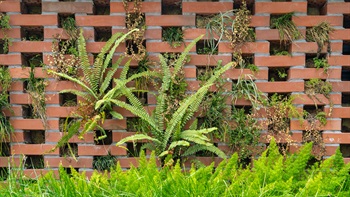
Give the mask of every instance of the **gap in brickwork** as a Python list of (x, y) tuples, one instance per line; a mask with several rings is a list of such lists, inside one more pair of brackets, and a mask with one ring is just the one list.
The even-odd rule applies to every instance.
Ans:
[(25, 130), (23, 131), (24, 139), (25, 143), (30, 144), (44, 144), (45, 142), (45, 131), (43, 130)]
[(67, 118), (59, 118), (59, 131), (62, 132), (67, 132), (67, 130), (69, 126), (70, 125), (77, 121), (78, 120), (74, 118), (70, 118), (71, 117)]
[(343, 44), (342, 51), (343, 49), (342, 54), (345, 55), (350, 55), (350, 41), (343, 41)]
[(108, 152), (108, 155), (100, 156), (95, 156), (94, 155), (92, 165), (93, 163), (93, 168), (94, 170), (103, 171), (108, 171), (108, 172), (112, 169), (110, 168), (114, 168), (116, 164), (116, 157), (109, 154)]
[(196, 53), (199, 54), (208, 54), (217, 55), (218, 53), (218, 47), (216, 47), (218, 43), (216, 40), (199, 40), (196, 44)]
[(79, 172), (79, 168), (73, 168), (69, 167), (67, 168), (63, 168), (64, 170), (67, 174), (68, 175), (72, 175), (73, 170), (76, 170), (74, 171)]
[(318, 58), (317, 58), (317, 54), (305, 54), (305, 67), (308, 68), (315, 68), (314, 58), (320, 59), (326, 59), (326, 56), (328, 55), (324, 54), (320, 54)]
[(27, 41), (43, 41), (44, 39), (44, 30), (43, 26), (22, 26), (21, 29), (21, 39)]
[(350, 157), (350, 144), (340, 144), (340, 152), (341, 152), (343, 157), (348, 158), (346, 157)]
[(252, 106), (244, 105), (234, 105), (233, 107), (232, 105), (232, 110), (235, 109), (239, 110), (243, 109), (244, 110), (244, 114), (249, 115), (247, 114), (251, 114), (253, 109)]
[[(144, 28), (146, 24), (144, 23), (146, 23), (145, 14), (143, 13), (139, 14), (141, 13), (128, 13), (130, 14), (126, 15), (126, 20), (125, 18), (126, 23), (125, 22), (125, 27), (129, 28), (128, 25), (134, 27), (132, 28), (136, 28), (143, 29)], [(127, 22), (130, 22), (134, 23), (132, 22), (136, 21), (138, 22), (137, 26), (132, 26), (137, 24), (135, 24), (127, 24)]]
[(141, 152), (141, 148), (143, 144), (144, 146), (144, 143), (138, 143), (134, 142), (136, 143), (126, 143), (127, 145), (127, 156), (130, 157), (139, 157)]
[(250, 12), (251, 15), (254, 15), (255, 12), (254, 11), (255, 4), (253, 3), (256, 1), (252, 0), (235, 0), (233, 5), (233, 9), (240, 9), (243, 4), (243, 1), (247, 2), (246, 3), (247, 8)]
[(94, 38), (95, 42), (106, 42), (111, 38), (112, 34), (112, 28), (110, 27), (94, 27)]
[(0, 54), (7, 54), (8, 52), (8, 50), (9, 46), (8, 41), (7, 41), (4, 39), (0, 39)]
[(304, 105), (303, 110), (309, 113), (310, 115), (315, 116), (318, 114), (316, 113), (323, 111), (324, 107), (323, 105), (319, 106), (321, 105), (314, 106), (316, 105)]
[(342, 95), (342, 107), (350, 107), (350, 93), (347, 93), (343, 92)]
[(9, 175), (9, 170), (11, 170), (7, 167), (0, 167), (0, 181), (6, 181), (8, 179)]
[(1, 150), (0, 151), (0, 157), (6, 157), (11, 156), (11, 147), (9, 142), (1, 142), (0, 145)]
[(73, 19), (75, 22), (75, 14), (67, 13), (58, 13), (58, 28), (68, 27), (71, 25), (67, 23), (71, 22)]
[(282, 43), (278, 41), (269, 41), (270, 45), (270, 55), (283, 56), (285, 56), (290, 55), (291, 44), (289, 43)]
[(212, 73), (212, 72), (215, 67), (203, 66), (196, 66), (196, 79), (202, 81), (208, 80), (206, 79), (210, 76), (207, 74), (211, 73)]
[(32, 105), (22, 105), (22, 117), (25, 119), (32, 119), (34, 118), (34, 114)]
[(341, 132), (343, 132), (350, 133), (350, 118), (342, 118), (341, 121)]
[[(127, 53), (128, 55), (132, 55), (134, 51), (134, 54), (138, 54), (139, 52), (139, 50), (137, 44), (135, 44), (132, 40), (128, 40), (126, 41)], [(146, 47), (146, 42), (145, 40), (142, 42), (142, 46), (145, 47)]]
[[(243, 68), (248, 68), (251, 66), (249, 65), (254, 65), (255, 61), (254, 54), (243, 53), (242, 56), (242, 62), (238, 62), (238, 63), (236, 67), (236, 68), (245, 69)], [(232, 60), (234, 62), (238, 61), (237, 60), (233, 55)]]
[(214, 18), (214, 17), (218, 16), (218, 14), (196, 14), (195, 23), (195, 24), (197, 28), (206, 29), (208, 23), (209, 24)]
[(42, 67), (43, 65), (43, 57), (42, 53), (21, 53), (22, 65), (22, 66), (29, 67), (33, 66), (36, 67)]
[(341, 80), (344, 81), (350, 81), (350, 67), (342, 66), (341, 76)]
[[(310, 137), (310, 136), (307, 131), (303, 130), (302, 133), (302, 142), (307, 143), (316, 141), (318, 140), (313, 137)], [(320, 133), (320, 137), (323, 138), (323, 134), (322, 136), (323, 131), (321, 130), (317, 132), (319, 132)]]
[(110, 15), (110, 0), (93, 0), (94, 7), (93, 8), (93, 14), (96, 15)]
[(276, 68), (272, 67), (274, 68), (269, 68), (268, 73), (268, 81), (274, 82), (275, 81), (287, 81), (288, 77), (288, 73), (289, 69), (288, 67), (280, 67)]
[(42, 12), (42, 5), (41, 0), (22, 0), (21, 5), (21, 14), (41, 14)]
[(326, 10), (326, 6), (327, 0), (308, 0), (307, 3), (307, 15), (325, 15), (327, 14)]
[(43, 169), (45, 165), (44, 164), (44, 156), (42, 155), (27, 155), (26, 157), (25, 164), (25, 168), (28, 169)]
[(162, 0), (161, 3), (162, 8), (161, 13), (163, 15), (182, 15), (182, 0)]
[(343, 17), (343, 27), (346, 28), (350, 28), (350, 14), (344, 14)]
[[(94, 131), (95, 140), (94, 141), (95, 145), (108, 145), (112, 144), (113, 140), (112, 137), (113, 132), (110, 130), (105, 130), (105, 135), (102, 131), (98, 130), (95, 130), (97, 131)], [(103, 139), (97, 139), (102, 136), (103, 136), (106, 135)]]
[(143, 126), (142, 124), (143, 120), (141, 118), (137, 117), (126, 117), (126, 123), (127, 127), (126, 130), (130, 132), (140, 132), (141, 128), (139, 128)]
[(59, 105), (61, 106), (68, 107), (77, 106), (77, 95), (70, 93), (59, 93)]
[[(147, 92), (136, 92), (132, 93), (134, 94), (137, 99), (138, 97), (138, 99), (143, 106), (147, 106), (148, 104), (148, 96)], [(129, 102), (128, 98), (126, 102), (129, 104), (130, 104), (130, 100)]]
[(69, 143), (59, 148), (59, 156), (62, 157), (69, 157), (73, 156), (78, 157), (78, 144), (76, 143)]

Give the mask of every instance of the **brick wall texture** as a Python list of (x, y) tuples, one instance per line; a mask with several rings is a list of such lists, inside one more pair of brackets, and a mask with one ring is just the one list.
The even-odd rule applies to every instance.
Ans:
[[(126, 150), (115, 146), (116, 142), (132, 133), (127, 131), (127, 118), (122, 120), (110, 119), (106, 120), (104, 127), (110, 131), (110, 143), (102, 145), (94, 142), (93, 133), (88, 133), (82, 141), (75, 137), (69, 142), (77, 146), (77, 160), (60, 154), (60, 150), (48, 152), (55, 146), (62, 135), (59, 128), (60, 120), (69, 116), (76, 107), (65, 107), (60, 105), (59, 91), (69, 88), (77, 88), (73, 83), (66, 81), (57, 81), (40, 68), (36, 68), (35, 77), (44, 78), (47, 83), (45, 90), (47, 121), (48, 127), (46, 131), (41, 119), (29, 119), (24, 116), (26, 108), (31, 102), (29, 95), (24, 90), (25, 85), (23, 80), (29, 77), (29, 67), (25, 63), (27, 55), (40, 54), (44, 64), (48, 65), (52, 42), (55, 35), (59, 34), (63, 38), (68, 36), (59, 24), (59, 16), (70, 14), (75, 17), (77, 27), (82, 28), (87, 41), (87, 49), (89, 53), (98, 53), (104, 43), (95, 39), (97, 32), (105, 27), (113, 33), (120, 32), (126, 32), (125, 23), (125, 11), (121, 0), (102, 1), (82, 0), (71, 1), (45, 0), (6, 0), (0, 2), (0, 12), (5, 13), (10, 16), (11, 29), (6, 32), (7, 36), (12, 39), (12, 43), (7, 54), (0, 54), (0, 64), (9, 68), (13, 80), (10, 90), (10, 103), (14, 113), (5, 112), (14, 128), (14, 132), (9, 140), (10, 150), (10, 155), (0, 157), (0, 167), (7, 167), (9, 160), (19, 165), (23, 156), (43, 159), (45, 166), (41, 169), (26, 169), (25, 173), (34, 177), (34, 170), (38, 173), (47, 171), (51, 169), (57, 170), (60, 164), (66, 167), (71, 166), (82, 171), (92, 172), (94, 157), (110, 154), (116, 156), (123, 167), (128, 167), (130, 163), (135, 163), (136, 159), (128, 155)], [(253, 27), (256, 34), (256, 42), (248, 42), (242, 49), (243, 54), (253, 56), (253, 62), (260, 70), (255, 74), (257, 87), (264, 93), (288, 93), (299, 95), (293, 102), (299, 108), (306, 106), (313, 106), (314, 102), (304, 92), (305, 81), (313, 78), (317, 78), (328, 81), (332, 84), (333, 88), (330, 98), (333, 104), (333, 114), (327, 118), (327, 124), (321, 129), (326, 148), (326, 157), (332, 155), (340, 145), (346, 161), (350, 161), (350, 83), (350, 2), (341, 0), (316, 1), (312, 0), (294, 0), (286, 2), (273, 2), (266, 0), (248, 0), (248, 6), (252, 13), (251, 27)], [(192, 0), (178, 1), (182, 14), (162, 14), (162, 3), (164, 9), (174, 2), (157, 0), (144, 0), (141, 11), (145, 13), (145, 17), (147, 28), (145, 35), (146, 43), (146, 49), (151, 59), (156, 59), (160, 53), (183, 51), (184, 46), (173, 48), (167, 43), (162, 40), (162, 27), (177, 26), (183, 29), (185, 42), (188, 43), (195, 38), (206, 33), (205, 29), (196, 27), (196, 16), (213, 14), (231, 10), (242, 1), (221, 0), (213, 2)], [(288, 49), (292, 56), (283, 56), (269, 55), (273, 44), (280, 41), (277, 29), (270, 29), (270, 16), (294, 12), (293, 21), (304, 36), (306, 29), (325, 21), (329, 22), (336, 30), (330, 34), (330, 43), (331, 53), (326, 56), (330, 67), (326, 75), (322, 69), (308, 68), (306, 64), (307, 57), (317, 54), (317, 44), (313, 42), (308, 42), (303, 38), (293, 41)], [(223, 64), (230, 62), (232, 58), (232, 50), (227, 42), (223, 41), (219, 43), (218, 54), (210, 56), (197, 54), (195, 46), (190, 53), (191, 61), (184, 65), (189, 88), (196, 89), (198, 82), (196, 78), (196, 68), (207, 65), (216, 65), (218, 60), (222, 60)], [(286, 81), (269, 81), (269, 70), (280, 67), (288, 69)], [(290, 129), (293, 133), (293, 139), (297, 142), (302, 142), (302, 131), (306, 129), (297, 120), (291, 120)], [(32, 26), (44, 37), (41, 41), (30, 41), (23, 39)], [(232, 69), (227, 76), (233, 80), (238, 78), (242, 73), (251, 73), (248, 69)], [(28, 143), (35, 132), (44, 132), (45, 139), (39, 144)], [(329, 111), (331, 107), (328, 99), (320, 98), (324, 100), (320, 104), (325, 112)], [(125, 51), (124, 44), (116, 50), (115, 57)], [(148, 95), (148, 104), (152, 105), (156, 102), (152, 95)], [(250, 104), (239, 100), (235, 105), (248, 105)], [(129, 112), (120, 111), (126, 117), (133, 117)], [(219, 148), (228, 149), (225, 144), (219, 143)], [(203, 162), (210, 162), (213, 158), (203, 158)], [(321, 53), (326, 55), (327, 51), (325, 46)], [(0, 40), (5, 36), (0, 30)], [(35, 7), (37, 14), (30, 14)], [(106, 2), (105, 6), (101, 8), (101, 2)], [(310, 13), (311, 9), (315, 8), (316, 12)], [(95, 10), (108, 9), (104, 12)], [(133, 62), (133, 67), (138, 64)]]

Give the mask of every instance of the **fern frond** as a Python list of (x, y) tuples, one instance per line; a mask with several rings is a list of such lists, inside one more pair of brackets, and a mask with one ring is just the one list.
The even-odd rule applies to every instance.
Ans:
[(101, 79), (104, 79), (101, 85), (100, 90), (100, 95), (104, 94), (105, 92), (112, 80), (110, 79), (112, 79), (120, 64), (123, 59), (122, 57), (118, 59), (116, 63), (113, 64), (111, 69), (108, 72), (106, 76), (107, 77), (101, 77)]
[(129, 65), (130, 67), (131, 58), (124, 66), (121, 73), (120, 78), (122, 80), (126, 80), (128, 71), (129, 71)]
[[(91, 74), (91, 68), (86, 49), (86, 44), (85, 39), (83, 35), (83, 30), (81, 30), (77, 41), (78, 41), (78, 53), (81, 66), (82, 71), (84, 76), (90, 76)], [(92, 84), (89, 78), (86, 78), (84, 79), (91, 88), (92, 86)]]
[(186, 141), (182, 140), (180, 140), (178, 141), (172, 142), (169, 146), (168, 150), (171, 150), (177, 147), (178, 146), (190, 146), (190, 143)]
[(160, 141), (147, 135), (143, 134), (134, 134), (136, 135), (132, 135), (124, 138), (118, 142), (117, 141), (116, 146), (119, 146), (125, 143), (125, 142), (132, 141), (144, 140), (148, 140), (158, 143), (160, 143)]
[(191, 42), (185, 49), (181, 54), (179, 58), (176, 60), (174, 68), (173, 75), (177, 75), (178, 73), (182, 68), (189, 52), (195, 45), (204, 35), (202, 35), (198, 37)]
[(51, 150), (53, 151), (60, 147), (61, 147), (68, 143), (68, 142), (72, 137), (78, 133), (81, 123), (80, 121), (77, 121), (73, 123), (69, 126), (68, 130), (57, 143), (57, 145)]
[(67, 79), (78, 84), (79, 85), (91, 94), (91, 97), (92, 95), (95, 99), (99, 99), (98, 98), (94, 91), (81, 81), (78, 79), (72, 77), (66, 74), (62, 73), (58, 73), (54, 71), (51, 70), (47, 72), (52, 73), (53, 73), (53, 74)]
[(209, 146), (198, 144), (197, 144), (188, 148), (182, 155), (185, 156), (189, 156), (194, 154), (200, 151), (209, 151), (217, 155), (221, 158), (226, 159), (227, 157), (224, 152), (223, 152), (218, 148), (214, 146)]

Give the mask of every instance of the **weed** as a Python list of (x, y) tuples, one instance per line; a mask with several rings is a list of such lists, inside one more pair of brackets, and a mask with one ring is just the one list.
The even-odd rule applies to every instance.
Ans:
[(170, 46), (175, 48), (181, 46), (181, 44), (184, 42), (183, 35), (184, 37), (181, 27), (166, 27), (168, 28), (164, 28), (162, 33), (162, 37), (164, 41), (168, 42)]
[(326, 58), (321, 58), (315, 57), (314, 59), (313, 57), (313, 62), (315, 67), (318, 69), (323, 68), (325, 73), (327, 73), (327, 72), (330, 67)]
[(329, 40), (329, 34), (335, 30), (336, 29), (332, 28), (328, 22), (321, 22), (320, 24), (309, 29), (307, 29), (306, 34), (306, 40), (310, 42), (316, 42), (318, 46), (317, 55), (318, 58), (319, 56), (321, 51), (326, 43), (328, 44), (328, 46), (327, 50), (329, 54), (331, 52)]
[(274, 28), (278, 30), (280, 38), (280, 43), (282, 43), (286, 44), (302, 37), (302, 35), (292, 20), (293, 13), (289, 13), (276, 17), (272, 17), (271, 20), (271, 28)]

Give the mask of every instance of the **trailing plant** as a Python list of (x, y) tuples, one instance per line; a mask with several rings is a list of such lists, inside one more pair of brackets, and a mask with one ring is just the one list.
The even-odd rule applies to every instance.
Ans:
[[(145, 72), (134, 75), (128, 78), (126, 76), (129, 68), (130, 60), (125, 64), (121, 74), (121, 80), (114, 79), (116, 88), (109, 90), (108, 87), (112, 85), (113, 77), (122, 61), (123, 57), (120, 57), (108, 70), (107, 68), (112, 58), (116, 48), (133, 32), (138, 30), (136, 29), (126, 34), (120, 33), (114, 34), (106, 43), (96, 58), (92, 67), (90, 65), (86, 48), (85, 40), (81, 30), (78, 40), (78, 47), (80, 68), (82, 69), (83, 74), (82, 78), (71, 77), (64, 73), (60, 73), (53, 71), (49, 71), (50, 73), (69, 80), (75, 83), (83, 89), (81, 90), (69, 89), (61, 91), (61, 93), (71, 93), (81, 97), (82, 99), (78, 104), (78, 110), (74, 115), (82, 120), (74, 124), (75, 129), (70, 129), (69, 127), (67, 134), (57, 143), (60, 145), (67, 143), (70, 138), (76, 134), (78, 134), (81, 139), (86, 132), (96, 130), (100, 130), (103, 135), (95, 137), (100, 140), (106, 137), (106, 133), (102, 126), (106, 117), (111, 116), (118, 119), (123, 119), (122, 115), (116, 112), (112, 109), (112, 105), (106, 104), (97, 108), (94, 107), (97, 101), (101, 99), (106, 95), (112, 96), (116, 99), (125, 94), (123, 93), (129, 94), (132, 90), (125, 87), (125, 84), (140, 77), (151, 76), (152, 72)], [(78, 131), (80, 125), (84, 125), (81, 132)]]
[(330, 93), (332, 90), (332, 85), (330, 82), (321, 80), (322, 79), (313, 78), (315, 79), (311, 79), (305, 82), (305, 93), (310, 97), (315, 97), (317, 93), (318, 94), (321, 94), (325, 96), (327, 98), (329, 98), (330, 94)]
[(328, 22), (322, 22), (319, 24), (311, 28), (307, 29), (306, 34), (306, 40), (310, 42), (316, 42), (318, 46), (317, 53), (317, 58), (319, 57), (320, 53), (325, 45), (326, 43), (328, 47), (327, 49), (328, 53), (331, 53), (331, 51), (329, 39), (329, 34), (335, 30)]
[(327, 72), (330, 67), (326, 58), (321, 58), (315, 57), (314, 59), (313, 57), (314, 66), (318, 69), (323, 68), (325, 73), (327, 73)]
[(237, 99), (243, 98), (249, 101), (250, 101), (254, 108), (258, 109), (262, 107), (262, 106), (266, 104), (266, 99), (263, 95), (258, 89), (255, 82), (254, 83), (254, 78), (251, 74), (246, 74), (239, 77), (236, 83), (233, 83), (232, 90), (232, 91), (228, 93), (232, 96), (233, 103), (236, 103)]
[(293, 118), (297, 118), (301, 123), (303, 119), (303, 113), (298, 110), (293, 104), (294, 97), (290, 96), (286, 96), (275, 93), (269, 99), (266, 110), (266, 123), (265, 123), (268, 127), (267, 136), (267, 140), (270, 141), (272, 137), (278, 136), (283, 138), (286, 142), (286, 144), (279, 144), (280, 151), (285, 155), (286, 155), (289, 149), (290, 145), (292, 145), (293, 141), (291, 137), (292, 133), (290, 131), (290, 120)]
[(280, 43), (283, 44), (281, 43), (287, 44), (293, 41), (302, 37), (302, 35), (292, 20), (292, 15), (293, 17), (294, 13), (286, 13), (288, 14), (284, 14), (276, 18), (272, 18), (271, 21), (271, 28), (274, 28), (278, 30), (280, 39)]
[(181, 45), (184, 41), (183, 35), (183, 31), (182, 31), (181, 27), (167, 27), (166, 29), (165, 27), (162, 33), (162, 37), (164, 41), (168, 42), (170, 46), (175, 48), (181, 46)]
[[(12, 111), (11, 106), (9, 102), (9, 95), (8, 91), (10, 87), (12, 79), (10, 75), (9, 71), (6, 67), (2, 66), (0, 68), (0, 84), (1, 89), (0, 94), (0, 143), (4, 142), (4, 140), (8, 138), (13, 130), (13, 128), (10, 123), (3, 110), (8, 110)], [(0, 153), (2, 152), (2, 148), (0, 145)]]
[(195, 93), (186, 97), (179, 101), (179, 105), (173, 110), (169, 111), (169, 107), (167, 101), (168, 97), (172, 95), (171, 90), (175, 84), (173, 84), (174, 79), (182, 69), (188, 53), (195, 44), (202, 36), (196, 39), (189, 45), (176, 61), (173, 69), (171, 71), (163, 56), (160, 55), (160, 60), (162, 71), (162, 82), (157, 99), (157, 105), (151, 117), (148, 113), (142, 106), (136, 97), (132, 94), (126, 95), (130, 103), (130, 104), (117, 100), (110, 96), (106, 96), (96, 104), (96, 109), (97, 108), (106, 103), (113, 103), (128, 110), (148, 123), (150, 127), (150, 133), (140, 134), (136, 134), (125, 138), (118, 142), (117, 147), (128, 141), (147, 140), (150, 141), (141, 147), (152, 150), (155, 150), (157, 155), (162, 158), (163, 163), (164, 165), (164, 157), (170, 158), (169, 162), (175, 159), (181, 159), (181, 158), (195, 153), (204, 150), (212, 152), (222, 157), (226, 157), (224, 153), (212, 144), (206, 134), (216, 130), (216, 128), (201, 129), (197, 130), (197, 120), (190, 126), (189, 130), (185, 130), (184, 126), (192, 117), (199, 107), (210, 87), (223, 73), (231, 67), (233, 63), (229, 63), (213, 74), (209, 80)]
[[(123, 3), (126, 14), (126, 27), (129, 32), (133, 32), (129, 35), (130, 39), (128, 43), (127, 41), (127, 49), (126, 56), (129, 56), (136, 60), (140, 60), (144, 59), (147, 53), (144, 43), (145, 39), (144, 36), (146, 28), (145, 21), (145, 15), (141, 11), (142, 4), (142, 0), (134, 0), (130, 1), (126, 0), (123, 0)], [(127, 2), (133, 2), (133, 8), (130, 12), (129, 7), (129, 3)], [(135, 29), (139, 29), (139, 31), (131, 31)]]
[[(220, 41), (224, 39), (229, 41), (231, 47), (235, 50), (239, 50), (241, 46), (247, 42), (255, 40), (255, 34), (253, 28), (249, 27), (251, 19), (251, 12), (247, 9), (246, 2), (243, 2), (242, 6), (238, 9), (225, 12), (215, 16), (207, 23), (206, 27), (207, 33), (211, 38), (209, 45), (213, 48), (217, 48)], [(219, 37), (215, 40), (219, 41), (216, 44), (214, 41), (214, 37)], [(233, 19), (232, 15), (235, 16)]]
[(9, 21), (10, 17), (4, 13), (0, 13), (0, 28), (4, 36), (3, 40), (2, 38), (3, 43), (3, 47), (2, 49), (4, 54), (7, 54), (9, 49), (9, 46), (12, 45), (11, 38), (10, 39), (7, 35), (7, 31), (12, 28), (11, 27), (9, 23)]
[(116, 157), (111, 155), (109, 152), (108, 155), (102, 156), (96, 156), (93, 161), (92, 166), (93, 164), (93, 168), (99, 171), (105, 171), (105, 170), (109, 171), (114, 168), (115, 168), (116, 164)]
[(31, 99), (32, 111), (33, 118), (40, 118), (44, 126), (44, 128), (47, 128), (46, 106), (45, 90), (45, 86), (48, 84), (43, 80), (45, 79), (40, 79), (35, 77), (35, 66), (37, 65), (41, 65), (42, 61), (37, 62), (37, 56), (33, 56), (28, 62), (30, 67), (29, 78), (28, 78), (23, 81), (27, 83), (26, 90), (29, 95)]
[(11, 196), (42, 196), (53, 197), (59, 195), (64, 197), (81, 195), (98, 197), (117, 196), (187, 196), (191, 195), (196, 196), (238, 196), (236, 194), (243, 196), (350, 196), (349, 174), (350, 164), (345, 164), (338, 148), (334, 155), (310, 167), (308, 164), (311, 159), (311, 143), (305, 144), (297, 153), (289, 155), (285, 158), (279, 153), (275, 141), (272, 142), (262, 156), (254, 160), (254, 167), (241, 168), (238, 163), (238, 157), (235, 153), (229, 160), (225, 160), (215, 165), (214, 164), (197, 168), (193, 165), (189, 170), (181, 168), (179, 162), (173, 167), (158, 168), (154, 153), (149, 159), (142, 153), (138, 167), (133, 167), (128, 170), (123, 169), (119, 164), (108, 173), (94, 171), (91, 177), (84, 173), (78, 173), (72, 167), (70, 175), (60, 166), (58, 176), (52, 171), (32, 181), (25, 177), (21, 171), (12, 170), (8, 179), (0, 188), (0, 192), (4, 197)]

